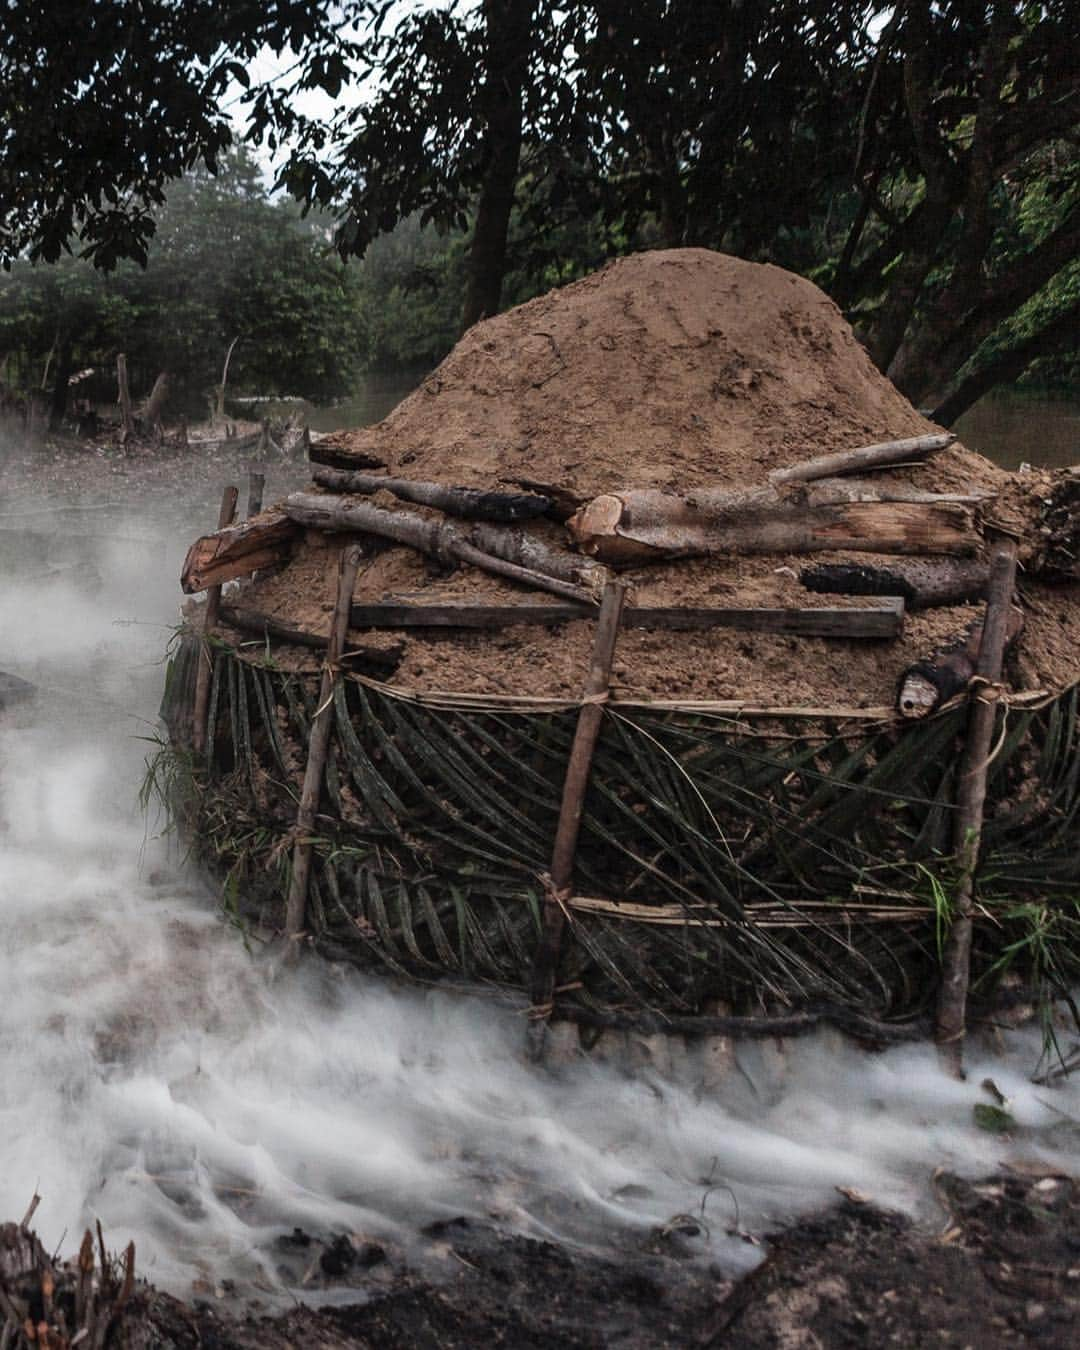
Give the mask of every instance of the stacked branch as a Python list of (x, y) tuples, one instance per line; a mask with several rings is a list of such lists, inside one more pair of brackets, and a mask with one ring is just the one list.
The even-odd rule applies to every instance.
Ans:
[(597, 563), (551, 546), (526, 532), (483, 523), (460, 525), (445, 519), (429, 519), (405, 510), (391, 512), (356, 497), (295, 493), (284, 502), (285, 515), (297, 524), (322, 530), (374, 536), (411, 547), (438, 559), (472, 565), (494, 574), (583, 603), (596, 602), (608, 578), (608, 570)]
[[(902, 673), (897, 698), (897, 708), (901, 716), (910, 719), (922, 718), (967, 689), (976, 673), (984, 632), (984, 619), (978, 618), (968, 629), (927, 657), (913, 664)], [(1006, 657), (1024, 628), (1023, 612), (1016, 605), (1010, 605), (1004, 622), (1001, 654)]]

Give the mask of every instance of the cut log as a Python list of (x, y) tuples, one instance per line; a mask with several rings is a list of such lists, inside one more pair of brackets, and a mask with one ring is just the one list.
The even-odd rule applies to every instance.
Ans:
[(824, 455), (771, 472), (768, 479), (775, 484), (812, 481), (853, 473), (859, 473), (868, 469), (892, 467), (924, 460), (937, 451), (946, 448), (956, 440), (955, 434), (945, 432), (871, 444), (849, 450)]
[(284, 560), (290, 556), (295, 541), (302, 532), (299, 525), (280, 511), (272, 509), (254, 516), (240, 524), (198, 538), (190, 547), (181, 572), (181, 585), (185, 594), (191, 594), (242, 576)]
[[(907, 668), (901, 676), (896, 706), (901, 715), (910, 719), (923, 718), (967, 688), (976, 671), (979, 653), (983, 638), (983, 619), (979, 618), (971, 624), (967, 631), (928, 657)], [(1013, 604), (1009, 609), (1005, 625), (1004, 649), (1006, 654), (1022, 631), (1024, 620), (1022, 611)]]
[(360, 471), (385, 469), (386, 465), (385, 460), (363, 452), (349, 450), (321, 441), (309, 441), (308, 456), (310, 463), (346, 470)]
[(867, 596), (902, 596), (911, 610), (958, 604), (985, 598), (990, 568), (976, 559), (945, 559), (898, 559), (886, 565), (848, 563), (819, 565), (802, 569), (798, 577), (804, 586), (813, 593)]
[(879, 553), (964, 555), (973, 553), (979, 542), (971, 497), (924, 493), (902, 485), (891, 490), (855, 481), (827, 480), (780, 489), (771, 485), (739, 491), (704, 490), (683, 498), (650, 489), (597, 497), (580, 509), (567, 524), (572, 539), (582, 550), (607, 562), (629, 564), (656, 559), (723, 553), (793, 553), (834, 550), (870, 551)]
[(485, 491), (334, 468), (316, 465), (312, 475), (315, 482), (332, 492), (369, 495), (385, 489), (400, 499), (431, 507), (457, 517), (508, 524), (534, 519), (547, 514), (551, 506), (550, 498), (534, 494)]
[(408, 511), (389, 511), (353, 497), (296, 493), (287, 498), (283, 508), (290, 519), (302, 525), (325, 530), (375, 535), (449, 561), (462, 562), (583, 604), (595, 601), (609, 577), (606, 567), (553, 547), (518, 530), (482, 524), (467, 526), (444, 520), (429, 520)]
[[(265, 638), (316, 649), (326, 649), (329, 639), (328, 634), (281, 622), (250, 608), (222, 602), (220, 609), (220, 618), (222, 622), (242, 632), (248, 632)], [(343, 660), (350, 668), (371, 669), (391, 671), (397, 668), (405, 649), (404, 641), (380, 646), (369, 643), (350, 641)], [(360, 627), (350, 619), (350, 627)]]
[[(693, 630), (720, 627), (742, 630), (843, 638), (895, 638), (903, 629), (904, 602), (894, 597), (874, 606), (838, 608), (761, 608), (626, 606), (622, 626), (644, 629)], [(413, 603), (394, 600), (372, 604), (353, 604), (349, 623), (352, 628), (444, 628), (499, 629), (508, 626), (534, 624), (548, 626), (597, 616), (595, 606), (568, 604), (529, 604)]]

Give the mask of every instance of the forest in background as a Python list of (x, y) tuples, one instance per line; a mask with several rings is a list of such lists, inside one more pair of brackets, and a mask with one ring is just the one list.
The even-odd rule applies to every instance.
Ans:
[[(911, 399), (949, 423), (990, 387), (1014, 380), (1075, 381), (1080, 310), (1077, 19), (1073, 4), (913, 0), (890, 6), (826, 0), (596, 0), (563, 8), (543, 0), (478, 0), (410, 7), (381, 3), (95, 4), (67, 0), (42, 12), (18, 3), (0, 45), (4, 122), (0, 193), (0, 353), (9, 393), (38, 392), (59, 424), (81, 371), (105, 372), (127, 350), (137, 396), (166, 370), (176, 403), (204, 406), (231, 347), (230, 386), (236, 393), (301, 394), (321, 402), (346, 393), (358, 370), (435, 363), (469, 323), (639, 248), (701, 244), (807, 274), (837, 300), (876, 361)], [(277, 155), (274, 184), (262, 179), (239, 141)], [(286, 75), (255, 79), (256, 54), (282, 53)], [(314, 115), (304, 94), (328, 93), (330, 112)]]

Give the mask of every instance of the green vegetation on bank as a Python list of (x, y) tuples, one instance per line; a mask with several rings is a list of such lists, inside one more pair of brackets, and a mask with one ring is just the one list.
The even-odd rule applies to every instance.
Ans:
[[(34, 7), (20, 1), (0, 43), (0, 261), (56, 263), (68, 249), (130, 281), (124, 258), (166, 268), (161, 239), (179, 196), (168, 184), (202, 164), (188, 192), (210, 191), (207, 174), (231, 172), (224, 152), (240, 136), (277, 154), (278, 183), (321, 224), (308, 227), (255, 190), (243, 202), (253, 228), (203, 270), (229, 300), (215, 331), (200, 327), (178, 341), (208, 360), (246, 324), (248, 376), (282, 388), (274, 362), (290, 343), (297, 354), (292, 391), (328, 396), (357, 367), (434, 360), (474, 320), (636, 247), (701, 245), (788, 267), (817, 279), (849, 316), (876, 362), (911, 399), (949, 423), (987, 389), (1033, 371), (1075, 377), (1080, 306), (1080, 159), (1076, 152), (1080, 114), (1080, 11), (1072, 0), (908, 0), (902, 5), (839, 0), (606, 0), (439, 0), (408, 6), (361, 0), (219, 5), (192, 0), (106, 6), (83, 0)], [(234, 256), (277, 230), (277, 284), (231, 291)], [(75, 329), (89, 333), (94, 284), (79, 273), (68, 287)], [(9, 349), (30, 354), (31, 315), (6, 333)], [(161, 323), (186, 311), (174, 288), (162, 295)], [(307, 338), (307, 316), (325, 310), (324, 347)], [(53, 324), (54, 374), (63, 373), (64, 324)], [(333, 272), (325, 247), (332, 240), (340, 256), (364, 262)], [(256, 54), (277, 53), (281, 68), (264, 78)], [(258, 284), (275, 274), (265, 251), (258, 253)], [(316, 115), (307, 93), (330, 95)]]

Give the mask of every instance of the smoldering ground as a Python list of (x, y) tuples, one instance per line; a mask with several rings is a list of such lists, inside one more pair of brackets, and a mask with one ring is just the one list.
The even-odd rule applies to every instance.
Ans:
[[(292, 971), (221, 920), (216, 896), (136, 805), (178, 603), (176, 577), (184, 544), (206, 521), (178, 519), (176, 506), (55, 513), (46, 501), (14, 523), (43, 540), (29, 566), (9, 559), (0, 597), (0, 669), (36, 686), (35, 698), (0, 711), (0, 1043), (0, 1210), (18, 1218), (36, 1187), (44, 1196), (36, 1220), (45, 1243), (70, 1251), (95, 1217), (118, 1244), (136, 1240), (141, 1274), (180, 1295), (231, 1279), (241, 1293), (273, 1294), (300, 1283), (310, 1258), (287, 1242), (295, 1229), (327, 1239), (341, 1232), (422, 1261), (431, 1245), (420, 1230), (462, 1214), (581, 1251), (632, 1251), (681, 1214), (689, 1248), (735, 1274), (761, 1259), (754, 1237), (849, 1190), (939, 1223), (929, 1174), (940, 1165), (976, 1176), (1018, 1159), (1069, 1169), (1076, 1161), (1080, 1090), (1068, 1080), (1037, 1087), (1028, 1076), (1039, 1056), (1038, 1033), (1007, 1033), (993, 1054), (977, 1045), (966, 1084), (943, 1077), (929, 1048), (908, 1046), (871, 1056), (828, 1034), (787, 1045), (749, 1044), (717, 1093), (703, 1093), (691, 1070), (677, 1082), (582, 1061), (551, 1075), (522, 1062), (522, 1019), (512, 1009), (433, 990), (407, 990), (312, 961)], [(987, 1100), (986, 1078), (1005, 1099), (1015, 1128), (1000, 1136), (979, 1128), (972, 1109)]]

